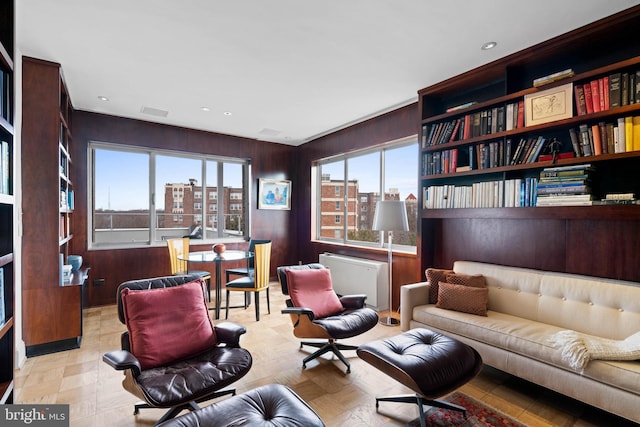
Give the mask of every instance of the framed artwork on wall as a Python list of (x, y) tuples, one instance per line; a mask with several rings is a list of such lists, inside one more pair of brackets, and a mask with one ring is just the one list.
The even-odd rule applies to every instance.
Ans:
[(258, 209), (283, 210), (291, 210), (291, 181), (287, 180), (259, 179), (258, 196)]
[(525, 108), (525, 126), (531, 126), (572, 117), (573, 113), (573, 83), (555, 87), (554, 88), (529, 94), (524, 96)]

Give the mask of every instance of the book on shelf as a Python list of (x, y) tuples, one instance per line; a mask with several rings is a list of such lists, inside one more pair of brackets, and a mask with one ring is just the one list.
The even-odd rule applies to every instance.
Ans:
[(578, 115), (583, 115), (587, 114), (585, 95), (584, 89), (582, 85), (575, 85), (574, 88), (575, 100), (576, 104), (576, 108)]
[(536, 87), (542, 86), (559, 80), (573, 76), (576, 73), (571, 69), (568, 69), (553, 73), (549, 75), (534, 79), (533, 82), (533, 86)]
[(635, 198), (635, 194), (633, 193), (606, 193), (604, 199), (607, 200), (634, 200)]
[(448, 108), (446, 110), (447, 113), (453, 112), (465, 109), (477, 103), (476, 101), (472, 101), (463, 104)]
[(592, 89), (590, 83), (587, 83), (583, 85), (584, 94), (585, 98), (585, 105), (587, 113), (588, 114), (590, 114), (594, 112), (593, 104)]
[(608, 88), (610, 104), (610, 108), (616, 108), (621, 106), (621, 73), (617, 72), (610, 75), (609, 78), (609, 86)]
[[(557, 153), (556, 155), (556, 159), (558, 160), (562, 159), (575, 158), (576, 156), (574, 152), (564, 152), (562, 153)], [(538, 161), (542, 162), (547, 161), (552, 161), (553, 159), (553, 154), (541, 154), (538, 159)]]
[(601, 200), (593, 201), (593, 205), (640, 205), (640, 200), (635, 199), (629, 200), (617, 200), (603, 199)]
[(602, 107), (601, 102), (600, 92), (598, 80), (593, 80), (589, 83), (590, 85), (590, 89), (592, 104), (592, 108), (593, 112), (600, 112)]
[(621, 106), (624, 106), (629, 105), (629, 73), (624, 71), (621, 75)]
[(0, 193), (5, 194), (11, 194), (11, 155), (9, 142), (4, 140), (1, 141), (0, 154), (1, 159), (0, 160)]

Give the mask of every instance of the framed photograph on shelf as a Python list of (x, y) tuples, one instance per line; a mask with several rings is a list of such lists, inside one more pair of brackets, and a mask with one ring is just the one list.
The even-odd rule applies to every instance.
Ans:
[(291, 210), (291, 181), (287, 180), (259, 179), (258, 198), (258, 209), (285, 210)]
[(569, 118), (573, 117), (573, 84), (569, 83), (564, 85), (526, 95), (524, 96), (525, 112), (525, 126), (531, 126)]

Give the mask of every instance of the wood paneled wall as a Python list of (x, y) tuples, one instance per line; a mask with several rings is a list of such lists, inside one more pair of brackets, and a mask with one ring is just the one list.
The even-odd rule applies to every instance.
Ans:
[[(99, 141), (154, 148), (246, 158), (252, 160), (252, 200), (257, 202), (257, 182), (258, 178), (292, 179), (291, 165), (294, 161), (295, 147), (183, 128), (80, 111), (75, 111), (73, 123), (73, 149), (74, 187), (76, 194), (73, 228), (72, 253), (82, 254), (86, 263), (91, 267), (87, 290), (89, 305), (114, 304), (116, 288), (123, 281), (171, 274), (167, 247), (156, 247), (110, 250), (87, 250), (87, 222), (89, 210), (87, 203), (87, 145), (89, 141)], [(296, 225), (296, 210), (286, 211), (256, 210), (257, 203), (253, 203), (251, 236), (272, 239), (272, 274), (275, 278), (275, 267), (290, 261), (290, 254), (295, 253), (296, 243), (291, 237)], [(104, 279), (104, 286), (94, 286), (95, 279)], [(208, 245), (195, 245), (194, 250), (208, 249)], [(246, 245), (228, 245), (230, 249)]]
[[(294, 175), (296, 179), (296, 227), (297, 257), (291, 259), (291, 265), (300, 261), (305, 262), (318, 262), (318, 255), (324, 252), (330, 252), (350, 256), (373, 259), (387, 262), (387, 250), (375, 250), (341, 246), (311, 240), (311, 169), (313, 162), (334, 155), (354, 151), (417, 134), (418, 130), (417, 102), (372, 119), (357, 124), (302, 145), (297, 149)], [(422, 280), (420, 269), (419, 255), (395, 254), (393, 261), (393, 308), (397, 309), (399, 302), (399, 290), (402, 285)], [(421, 252), (420, 243), (418, 238), (418, 254)], [(420, 234), (420, 224), (418, 224), (418, 237)]]

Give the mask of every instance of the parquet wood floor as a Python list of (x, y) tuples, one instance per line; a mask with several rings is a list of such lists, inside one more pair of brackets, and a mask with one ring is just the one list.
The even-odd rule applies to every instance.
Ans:
[[(256, 323), (253, 307), (230, 310), (229, 320), (245, 325), (247, 330), (240, 343), (251, 352), (254, 360), (252, 370), (234, 386), (239, 393), (267, 383), (280, 383), (289, 386), (315, 409), (328, 426), (402, 426), (417, 416), (417, 405), (381, 402), (379, 413), (375, 408), (375, 396), (407, 393), (411, 391), (357, 358), (354, 351), (346, 353), (352, 365), (350, 374), (345, 374), (345, 368), (338, 359), (309, 362), (306, 369), (302, 370), (302, 360), (312, 349), (300, 349), (298, 340), (293, 335), (289, 317), (279, 312), (285, 305), (278, 283), (273, 283), (271, 289), (271, 314), (267, 314), (264, 292), (261, 297), (261, 320)], [(62, 403), (70, 405), (71, 427), (151, 426), (165, 411), (145, 408), (136, 417), (132, 413), (136, 398), (121, 388), (122, 374), (102, 362), (102, 354), (119, 348), (119, 337), (124, 328), (117, 318), (116, 306), (111, 306), (85, 309), (84, 317), (84, 336), (80, 349), (29, 358), (21, 369), (15, 371), (15, 403)], [(630, 423), (486, 366), (479, 376), (464, 386), (460, 390), (503, 411), (526, 425), (535, 426), (626, 426)], [(399, 328), (377, 325), (373, 330), (344, 342), (356, 345), (401, 333)], [(231, 305), (239, 304), (243, 296), (234, 292)]]

